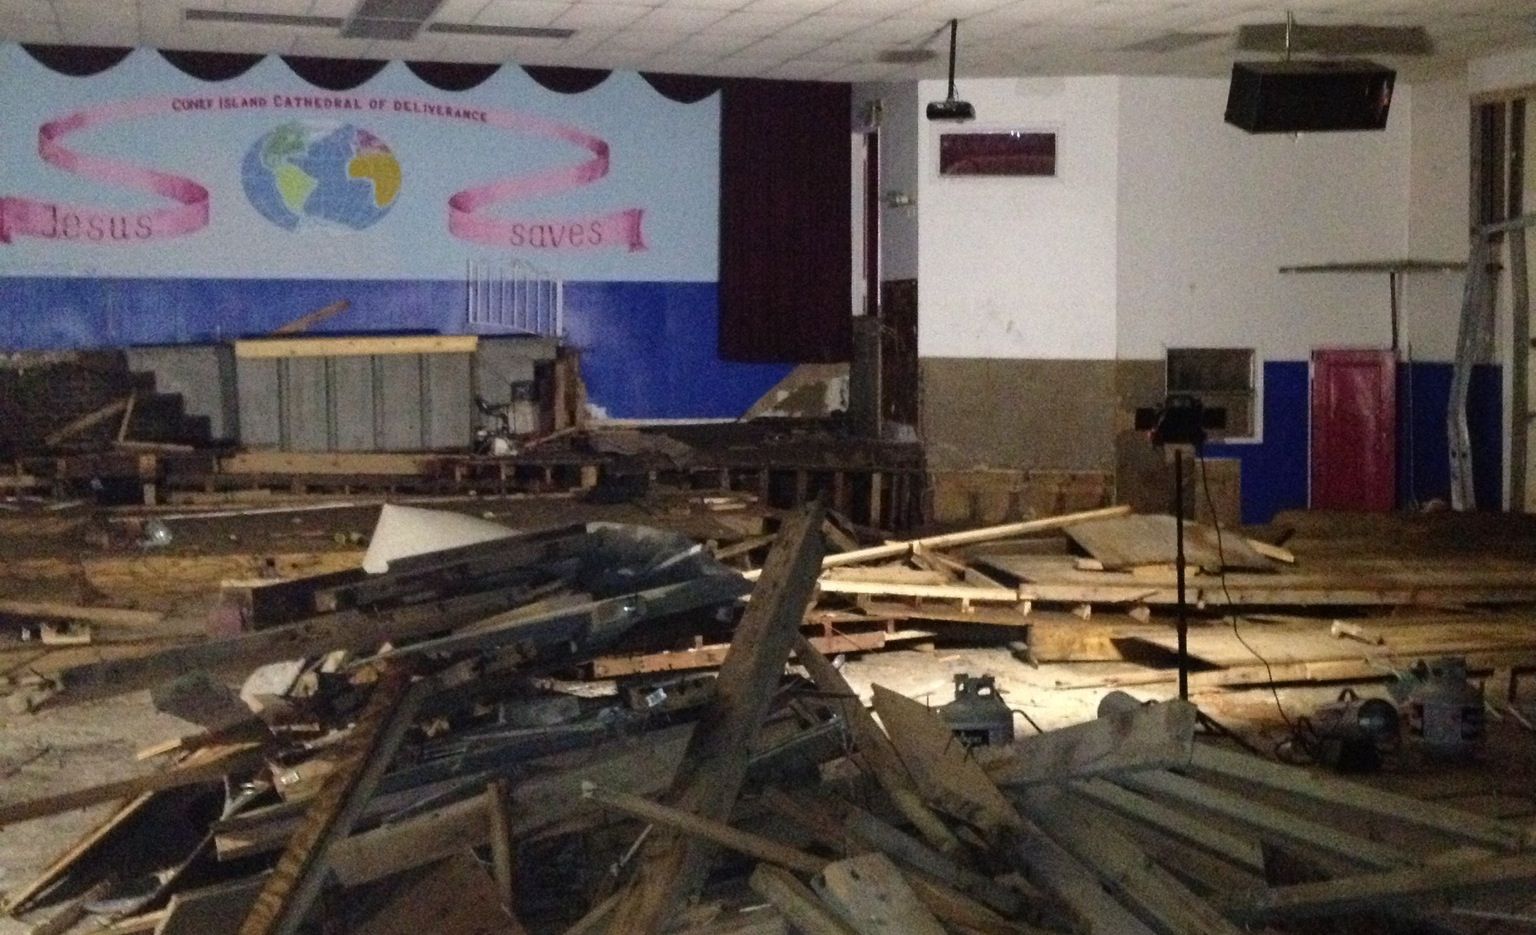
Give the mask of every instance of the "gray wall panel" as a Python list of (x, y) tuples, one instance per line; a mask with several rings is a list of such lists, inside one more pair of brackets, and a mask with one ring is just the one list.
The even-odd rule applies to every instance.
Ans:
[(284, 382), (284, 415), (288, 450), (301, 451), (324, 451), (330, 449), (330, 416), (328, 358), (312, 357), (296, 357), (283, 360)]
[(374, 381), (374, 357), (365, 356), (331, 357), (331, 416), (334, 428), (333, 443), (336, 450), (347, 451), (377, 450)]
[(281, 445), (281, 424), (282, 416), (279, 383), (279, 360), (241, 358), (236, 361), (236, 375), (239, 421), (239, 441), (245, 446), (255, 448), (275, 448)]
[(427, 448), (464, 448), (472, 444), (475, 407), (473, 396), (473, 356), (468, 354), (424, 354), (425, 389), (422, 402), (427, 421)]
[(378, 441), (383, 450), (420, 450), (424, 445), (422, 429), (421, 355), (391, 355), (377, 356), (376, 404), (382, 416)]

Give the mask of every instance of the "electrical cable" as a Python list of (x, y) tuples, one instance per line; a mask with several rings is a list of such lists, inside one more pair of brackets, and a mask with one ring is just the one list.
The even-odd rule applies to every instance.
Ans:
[(1244, 648), (1264, 665), (1275, 707), (1293, 740), (1297, 737), (1297, 728), (1285, 711), (1276, 687), (1272, 668), (1268, 660), (1244, 639), (1240, 631), (1232, 597), (1228, 585), (1225, 561), (1223, 536), (1210, 488), (1207, 459), (1197, 450), (1195, 455), (1200, 467), (1201, 481), (1207, 505), (1215, 531), (1218, 557), (1218, 576), (1226, 604), (1226, 614), (1234, 636)]

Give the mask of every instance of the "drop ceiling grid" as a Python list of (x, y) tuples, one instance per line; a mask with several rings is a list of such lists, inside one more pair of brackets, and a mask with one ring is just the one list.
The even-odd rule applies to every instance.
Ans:
[[(435, 58), (641, 68), (688, 72), (849, 79), (858, 74), (893, 80), (932, 76), (932, 63), (893, 65), (877, 60), (882, 49), (928, 47), (943, 55), (942, 25), (950, 16), (961, 18), (959, 68), (961, 76), (1111, 70), (1127, 73), (1220, 74), (1236, 56), (1231, 35), (1241, 25), (1275, 22), (1287, 7), (1303, 22), (1324, 25), (1358, 22), (1387, 26), (1422, 25), (1438, 45), (1434, 60), (1386, 60), (1407, 74), (1443, 73), (1466, 58), (1536, 45), (1536, 9), (1510, 0), (1289, 0), (1282, 5), (1256, 0), (619, 0), (445, 0), (433, 20), (494, 26), (553, 26), (578, 30), (570, 39), (533, 40), (429, 33), (408, 41), (341, 39), (334, 30), (237, 23), (188, 23), (182, 18), (187, 7), (344, 18), (357, 0), (0, 0), (0, 39), (160, 46), (363, 57)], [(1165, 52), (1124, 48), (1165, 39), (1173, 33), (1221, 33), (1194, 48)]]

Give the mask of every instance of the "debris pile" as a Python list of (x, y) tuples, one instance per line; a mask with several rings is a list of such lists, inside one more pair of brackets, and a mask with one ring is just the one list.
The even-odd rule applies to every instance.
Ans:
[[(1473, 913), (1518, 912), (1536, 870), (1527, 828), (1291, 767), (1196, 736), (1206, 719), (1184, 701), (1144, 704), (1118, 691), (1105, 696), (1095, 720), (1038, 734), (996, 729), (991, 682), (964, 680), (965, 703), (936, 709), (876, 684), (869, 710), (834, 660), (854, 618), (895, 620), (864, 599), (895, 600), (929, 623), (1007, 612), (1027, 654), (1037, 583), (991, 581), (955, 551), (1122, 514), (1115, 510), (825, 553), (846, 535), (815, 506), (785, 516), (774, 540), (735, 553), (762, 563), (744, 574), (690, 539), (651, 528), (593, 523), (529, 532), (391, 519), (397, 532), (373, 536), (367, 567), (239, 589), (227, 594), (239, 633), (62, 671), (43, 709), (149, 689), (156, 707), (201, 728), (142, 753), (168, 763), (147, 776), (0, 805), (0, 827), (104, 802), (120, 803), (110, 817), (34, 879), (6, 894), (6, 911), (42, 920), (37, 932), (65, 932), (91, 915), (97, 932), (620, 933), (1234, 933), (1253, 930), (1335, 931), (1452, 931)], [(653, 660), (692, 652), (710, 656), (717, 675)], [(573, 677), (642, 658), (619, 683)], [(717, 653), (693, 637), (723, 632)]]

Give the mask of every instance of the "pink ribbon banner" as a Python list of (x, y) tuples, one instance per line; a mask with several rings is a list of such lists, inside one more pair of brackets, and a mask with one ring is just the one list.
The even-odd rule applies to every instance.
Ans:
[(562, 250), (617, 248), (633, 252), (645, 249), (642, 208), (628, 208), (597, 216), (539, 219), (491, 215), (488, 210), (500, 203), (556, 195), (601, 180), (610, 170), (609, 146), (603, 140), (576, 127), (525, 114), (412, 99), (318, 94), (273, 94), (157, 98), (115, 103), (82, 110), (43, 125), (38, 132), (38, 154), (46, 163), (103, 185), (145, 192), (169, 200), (171, 204), (148, 210), (112, 210), (18, 196), (0, 196), (0, 245), (22, 236), (68, 242), (126, 244), (191, 234), (209, 224), (210, 198), (208, 189), (193, 179), (71, 149), (63, 144), (70, 135), (99, 126), (161, 116), (184, 116), (237, 111), (317, 111), (335, 114), (399, 114), (474, 124), (571, 144), (587, 154), (581, 161), (530, 175), (511, 176), (457, 192), (448, 199), (447, 228), (454, 237), (480, 244), (511, 249)]

